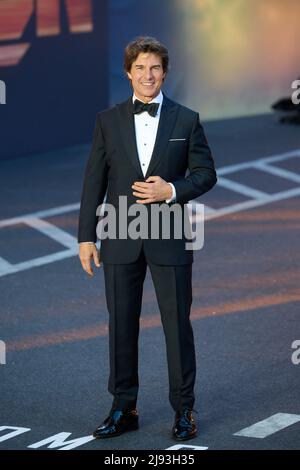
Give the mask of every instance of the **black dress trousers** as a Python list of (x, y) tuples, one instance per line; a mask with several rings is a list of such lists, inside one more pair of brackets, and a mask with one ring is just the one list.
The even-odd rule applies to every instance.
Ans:
[(192, 409), (195, 401), (194, 392), (196, 369), (195, 350), (193, 332), (190, 320), (190, 310), (192, 302), (192, 264), (169, 266), (154, 265), (147, 259), (142, 248), (139, 258), (135, 262), (128, 264), (115, 264), (103, 263), (104, 270), (107, 307), (109, 312), (109, 340), (110, 372), (108, 390), (114, 397), (112, 409), (126, 410), (135, 408), (137, 400), (139, 383), (138, 372), (138, 345), (139, 323), (142, 301), (143, 285), (148, 264), (150, 270), (160, 311), (166, 343), (167, 358), (169, 379), (169, 399), (172, 407), (176, 411), (184, 407)]

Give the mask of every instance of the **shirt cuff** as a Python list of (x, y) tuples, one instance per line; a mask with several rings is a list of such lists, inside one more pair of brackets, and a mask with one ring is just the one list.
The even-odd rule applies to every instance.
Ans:
[(94, 244), (94, 242), (90, 241), (86, 241), (84, 242), (79, 242), (79, 244), (86, 243)]
[(176, 191), (174, 185), (172, 183), (168, 183), (172, 188), (172, 195), (171, 199), (168, 199), (164, 202), (168, 203), (173, 202), (176, 200)]

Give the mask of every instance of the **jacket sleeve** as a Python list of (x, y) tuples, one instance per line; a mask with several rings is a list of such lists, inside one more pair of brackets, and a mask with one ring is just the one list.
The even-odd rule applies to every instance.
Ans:
[(192, 129), (189, 141), (188, 156), (188, 164), (189, 174), (185, 178), (172, 182), (176, 191), (176, 202), (183, 203), (187, 203), (188, 201), (198, 197), (211, 189), (217, 183), (217, 177), (215, 169), (214, 162), (202, 125), (201, 125), (198, 112), (196, 115)]
[(108, 180), (107, 176), (108, 170), (106, 159), (105, 147), (101, 124), (100, 114), (97, 114), (96, 122), (94, 130), (92, 145), (90, 153), (85, 170), (83, 186), (81, 197), (78, 231), (78, 242), (92, 241), (97, 242), (96, 229), (98, 218), (96, 211), (98, 206), (103, 203), (108, 184)]

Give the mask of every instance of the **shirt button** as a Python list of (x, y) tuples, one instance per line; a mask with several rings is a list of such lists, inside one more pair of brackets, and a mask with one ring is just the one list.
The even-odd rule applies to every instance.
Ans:
[(148, 126), (147, 122), (145, 125), (146, 126)]
[(144, 143), (144, 147), (145, 146), (148, 144)]
[(145, 166), (144, 162), (142, 165)]

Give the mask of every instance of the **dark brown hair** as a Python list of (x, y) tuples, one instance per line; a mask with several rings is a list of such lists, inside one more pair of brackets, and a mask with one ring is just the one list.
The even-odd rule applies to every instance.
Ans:
[(163, 70), (164, 72), (168, 72), (169, 66), (169, 60), (168, 49), (154, 37), (144, 36), (139, 36), (132, 41), (127, 45), (125, 49), (124, 60), (124, 69), (126, 73), (131, 71), (132, 64), (137, 58), (140, 53), (144, 53), (149, 52), (156, 54), (161, 57)]

